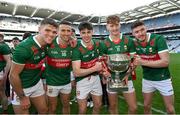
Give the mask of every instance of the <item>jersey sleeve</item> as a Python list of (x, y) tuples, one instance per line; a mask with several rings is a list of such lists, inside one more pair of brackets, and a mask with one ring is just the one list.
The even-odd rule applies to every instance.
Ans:
[(78, 46), (74, 48), (72, 54), (72, 61), (82, 60), (81, 59), (81, 53)]
[(168, 51), (168, 47), (165, 39), (163, 36), (160, 36), (157, 40), (157, 47), (158, 53), (160, 53)]
[(25, 64), (28, 60), (29, 59), (31, 54), (30, 49), (29, 51), (25, 48), (21, 46), (17, 46), (14, 52), (13, 53), (13, 62), (20, 64)]
[(105, 44), (105, 40), (104, 40), (100, 42), (99, 47), (99, 55), (102, 56), (105, 54), (107, 54), (107, 48)]
[(136, 53), (135, 46), (132, 38), (129, 38), (129, 44), (128, 42), (129, 47), (128, 45), (129, 49), (129, 53), (133, 55), (134, 54)]
[(5, 43), (1, 49), (2, 56), (3, 55), (7, 55), (11, 53), (11, 51), (10, 47), (6, 44)]

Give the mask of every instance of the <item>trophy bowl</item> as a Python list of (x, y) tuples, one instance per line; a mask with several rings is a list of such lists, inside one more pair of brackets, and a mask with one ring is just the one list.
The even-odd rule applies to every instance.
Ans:
[(115, 76), (114, 80), (111, 76), (108, 80), (108, 85), (107, 83), (108, 87), (107, 86), (108, 90), (113, 91), (128, 91), (128, 86), (121, 80), (127, 75), (120, 75), (120, 73), (126, 73), (130, 65), (131, 61), (130, 57), (126, 54), (110, 54), (112, 55), (108, 55), (107, 64), (107, 65), (110, 70), (110, 71), (115, 72)]

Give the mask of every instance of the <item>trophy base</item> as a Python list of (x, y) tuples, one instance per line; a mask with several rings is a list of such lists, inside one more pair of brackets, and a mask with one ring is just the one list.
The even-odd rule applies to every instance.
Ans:
[(128, 86), (123, 84), (122, 82), (120, 83), (115, 83), (109, 82), (111, 83), (108, 83), (107, 87), (109, 91), (118, 92), (124, 91), (128, 91)]

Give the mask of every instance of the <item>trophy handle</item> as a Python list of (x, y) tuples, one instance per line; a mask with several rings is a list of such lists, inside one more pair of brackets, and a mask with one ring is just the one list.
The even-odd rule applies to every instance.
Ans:
[[(136, 67), (129, 67), (127, 71), (124, 76), (128, 76), (133, 72), (131, 71), (134, 71)], [(125, 80), (125, 77), (122, 79), (122, 81)]]

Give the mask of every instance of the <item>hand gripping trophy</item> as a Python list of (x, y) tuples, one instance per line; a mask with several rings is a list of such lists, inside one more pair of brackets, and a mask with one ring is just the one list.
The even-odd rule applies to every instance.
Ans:
[(126, 54), (112, 54), (107, 56), (107, 65), (110, 70), (110, 71), (115, 72), (115, 77), (114, 79), (111, 77), (108, 78), (108, 82), (107, 86), (108, 90), (115, 91), (128, 91), (128, 87), (123, 80), (124, 80), (125, 76), (129, 76), (134, 69), (130, 69), (131, 57)]

